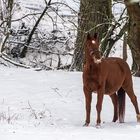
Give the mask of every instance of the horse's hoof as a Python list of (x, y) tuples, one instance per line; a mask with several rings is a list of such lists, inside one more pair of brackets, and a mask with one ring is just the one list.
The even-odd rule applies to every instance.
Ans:
[(115, 122), (119, 119), (117, 118), (115, 118), (111, 121), (114, 122)]
[(87, 127), (89, 126), (89, 123), (86, 123), (82, 126)]
[(137, 122), (139, 122), (140, 124), (140, 114), (137, 114)]
[(100, 122), (99, 124), (96, 124), (96, 128), (98, 129), (101, 128)]

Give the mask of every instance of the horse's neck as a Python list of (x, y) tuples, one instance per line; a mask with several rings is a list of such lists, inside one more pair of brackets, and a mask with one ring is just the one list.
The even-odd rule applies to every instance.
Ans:
[(85, 53), (85, 63), (89, 71), (94, 72), (98, 70), (99, 68), (99, 64), (95, 63), (93, 59), (94, 58), (90, 58), (92, 57), (86, 52)]
[(86, 64), (90, 65), (94, 63), (94, 61), (90, 56), (86, 56), (85, 54), (85, 60)]
[(90, 55), (85, 55), (85, 61), (87, 65), (95, 65), (96, 67), (96, 64), (93, 59)]
[(97, 74), (99, 70), (100, 67), (98, 63), (97, 65), (93, 60), (92, 62), (88, 61), (87, 60), (86, 65), (87, 69), (89, 72), (95, 74), (93, 73)]

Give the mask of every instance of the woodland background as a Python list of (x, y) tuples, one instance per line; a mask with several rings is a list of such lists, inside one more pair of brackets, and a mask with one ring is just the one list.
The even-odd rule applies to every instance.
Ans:
[(133, 59), (132, 70), (135, 75), (139, 76), (140, 54), (140, 44), (139, 40), (140, 30), (140, 11), (139, 0), (124, 0), (126, 1), (118, 0), (93, 0), (49, 0), (51, 1), (43, 0), (30, 1), (12, 0), (0, 0), (0, 40), (1, 64), (6, 65), (12, 65), (4, 61), (8, 61), (14, 65), (24, 67), (31, 67), (48, 70), (56, 69), (60, 69), (75, 70), (81, 71), (84, 60), (83, 52), (84, 44), (84, 39), (89, 31), (92, 35), (94, 32), (98, 32), (100, 43), (100, 49), (105, 58), (109, 56), (110, 52), (115, 51), (113, 49), (118, 41), (121, 41), (121, 45), (123, 49), (123, 57), (126, 61), (127, 55), (126, 49), (128, 45), (131, 50)]

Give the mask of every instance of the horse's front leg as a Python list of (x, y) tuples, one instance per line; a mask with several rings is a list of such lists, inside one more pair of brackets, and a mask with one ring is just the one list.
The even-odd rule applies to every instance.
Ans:
[(102, 106), (103, 101), (103, 97), (104, 93), (103, 90), (99, 90), (97, 93), (97, 105), (96, 103), (97, 117), (96, 126), (100, 126), (101, 120), (101, 116), (100, 118), (101, 114)]
[(91, 107), (92, 93), (93, 92), (90, 92), (85, 86), (84, 89), (85, 98), (86, 106), (86, 120), (84, 126), (88, 126), (90, 122), (90, 117)]

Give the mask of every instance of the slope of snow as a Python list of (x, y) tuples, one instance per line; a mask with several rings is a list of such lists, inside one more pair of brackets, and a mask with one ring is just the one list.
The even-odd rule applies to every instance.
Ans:
[[(136, 121), (136, 117), (133, 106), (128, 98), (126, 104), (126, 114), (125, 123), (119, 124), (118, 122), (114, 123), (111, 122), (113, 115), (113, 109), (111, 101), (109, 97), (105, 95), (103, 106), (102, 115), (102, 126), (99, 130), (95, 127), (96, 115), (96, 111), (95, 107), (96, 103), (96, 96), (97, 95), (93, 94), (92, 108), (91, 119), (91, 125), (88, 127), (83, 127), (85, 116), (84, 97), (82, 89), (82, 73), (78, 72), (47, 71), (39, 71), (21, 69), (0, 67), (0, 108), (0, 139), (3, 140), (19, 140), (17, 139), (24, 140), (47, 140), (45, 139), (52, 140), (88, 140), (92, 139), (97, 140), (116, 140), (120, 139), (135, 140), (139, 140), (140, 134), (140, 125)], [(134, 78), (134, 88), (140, 104), (140, 86), (139, 88), (140, 79), (135, 77)]]

